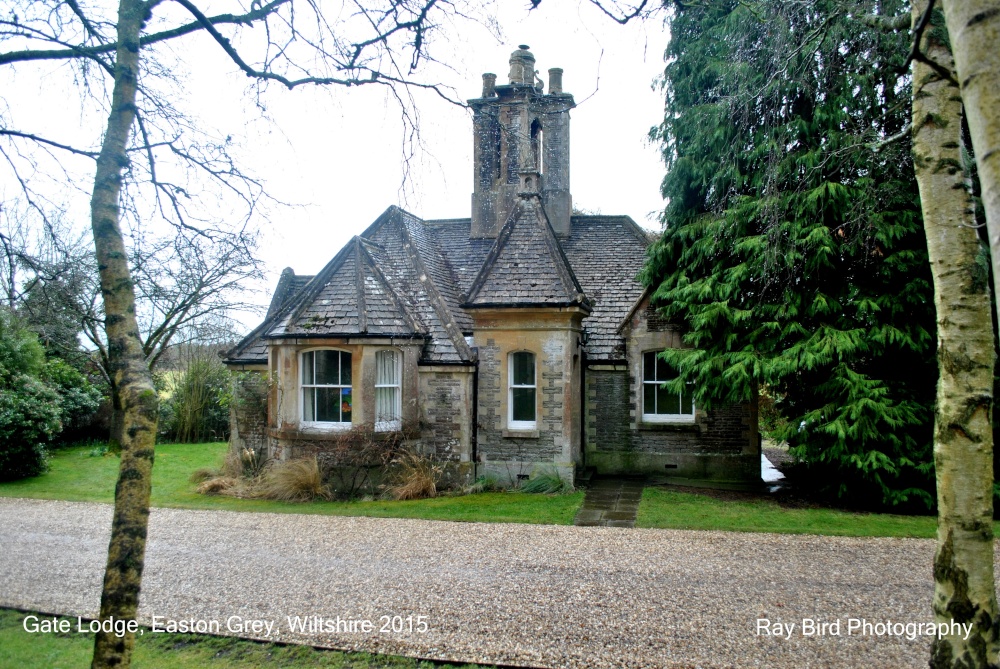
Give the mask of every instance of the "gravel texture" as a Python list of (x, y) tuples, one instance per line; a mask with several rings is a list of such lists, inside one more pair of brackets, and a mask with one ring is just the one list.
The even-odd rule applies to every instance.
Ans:
[[(272, 630), (238, 636), (439, 659), (545, 667), (926, 667), (930, 638), (847, 634), (849, 618), (878, 622), (931, 622), (933, 540), (870, 539), (592, 527), (492, 524), (156, 509), (152, 514), (139, 621), (214, 620), (222, 634), (234, 634), (226, 625), (253, 620), (272, 622)], [(109, 505), (0, 498), (0, 605), (70, 615), (96, 616), (111, 516)], [(289, 616), (372, 621), (374, 632), (291, 632)], [(384, 616), (425, 616), (429, 631), (380, 631)], [(758, 618), (795, 625), (789, 639), (757, 634)], [(840, 623), (840, 635), (802, 635), (803, 619)]]

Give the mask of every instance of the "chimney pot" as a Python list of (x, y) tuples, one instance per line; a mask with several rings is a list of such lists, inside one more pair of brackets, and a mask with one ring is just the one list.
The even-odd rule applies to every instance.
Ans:
[(563, 91), (562, 77), (563, 73), (563, 68), (551, 68), (548, 70), (549, 78), (549, 94), (561, 94)]
[(482, 76), (483, 81), (482, 98), (490, 98), (495, 96), (496, 94), (495, 88), (497, 75), (493, 73), (484, 73)]

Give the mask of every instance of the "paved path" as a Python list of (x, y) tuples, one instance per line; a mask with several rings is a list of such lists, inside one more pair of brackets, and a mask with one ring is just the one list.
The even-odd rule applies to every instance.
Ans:
[(574, 520), (575, 526), (634, 527), (639, 503), (641, 499), (644, 484), (642, 480), (621, 478), (596, 478), (590, 482), (586, 489), (585, 498)]
[[(846, 634), (849, 618), (872, 622), (930, 622), (932, 540), (868, 539), (590, 527), (564, 527), (155, 509), (152, 513), (140, 621), (197, 620), (243, 636), (444, 659), (552, 667), (926, 667), (928, 639)], [(93, 616), (97, 610), (110, 521), (109, 505), (0, 499), (0, 605), (54, 613)], [(839, 622), (841, 635), (803, 636), (803, 619)], [(789, 638), (761, 635), (756, 622), (761, 619), (795, 625)], [(373, 621), (373, 632), (322, 629), (342, 621)], [(326, 619), (313, 631), (292, 631), (291, 625), (313, 615)], [(270, 629), (246, 632), (247, 620), (272, 624)]]

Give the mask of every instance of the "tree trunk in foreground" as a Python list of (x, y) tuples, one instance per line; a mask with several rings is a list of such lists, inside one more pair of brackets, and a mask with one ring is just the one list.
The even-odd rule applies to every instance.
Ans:
[[(994, 277), (1000, 277), (1000, 0), (941, 0), (945, 16), (963, 101), (982, 190), (982, 199), (988, 227)], [(1000, 291), (996, 291), (996, 309), (1000, 317)]]
[[(934, 669), (996, 666), (998, 645), (998, 621), (994, 582), (992, 515), (992, 395), (994, 356), (992, 323), (985, 252), (975, 230), (971, 197), (965, 183), (960, 157), (962, 104), (958, 88), (922, 62), (913, 61), (913, 154), (934, 285), (937, 317), (939, 376), (936, 407), (934, 447), (938, 504), (938, 544), (934, 565), (935, 592), (933, 606), (937, 621), (974, 624), (967, 641), (962, 634), (945, 636), (933, 642), (930, 666)], [(923, 53), (948, 69), (953, 67), (940, 14), (926, 29), (921, 46)], [(927, 7), (927, 0), (917, 0), (912, 9), (915, 22)]]
[[(157, 415), (157, 398), (141, 346), (135, 314), (135, 297), (119, 221), (119, 203), (123, 171), (127, 164), (126, 146), (135, 116), (136, 85), (139, 68), (139, 37), (147, 7), (141, 0), (120, 0), (117, 30), (119, 46), (116, 53), (112, 107), (97, 166), (91, 207), (93, 231), (106, 319), (106, 333), (112, 374), (118, 387), (124, 415), (119, 478), (116, 486), (113, 524), (102, 594), (100, 620), (129, 621), (136, 617), (145, 549)], [(136, 636), (130, 633), (119, 637), (112, 632), (97, 632), (92, 665), (94, 669), (129, 666)]]

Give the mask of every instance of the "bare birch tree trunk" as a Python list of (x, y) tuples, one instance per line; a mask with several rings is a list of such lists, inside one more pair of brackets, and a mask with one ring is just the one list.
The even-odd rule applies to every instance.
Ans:
[[(938, 544), (934, 566), (935, 592), (933, 606), (937, 621), (974, 624), (967, 641), (962, 634), (943, 637), (933, 643), (930, 666), (935, 669), (996, 666), (998, 646), (998, 619), (994, 583), (992, 515), (992, 393), (994, 358), (992, 323), (985, 252), (975, 231), (971, 197), (965, 183), (960, 154), (962, 102), (957, 86), (917, 59), (913, 66), (913, 154), (934, 285), (937, 317), (939, 370), (934, 445), (938, 503)], [(921, 43), (923, 54), (950, 70), (953, 65), (940, 15), (928, 26)], [(917, 0), (912, 8), (915, 23), (923, 13), (928, 0)]]
[[(982, 199), (988, 227), (994, 277), (1000, 277), (1000, 0), (941, 0), (944, 12), (971, 137), (982, 191)], [(1000, 291), (997, 291), (996, 313), (1000, 316)]]
[[(102, 594), (100, 616), (102, 620), (135, 620), (144, 559), (157, 419), (157, 398), (141, 346), (135, 314), (135, 296), (120, 226), (119, 206), (123, 171), (128, 161), (126, 149), (135, 114), (136, 87), (139, 68), (139, 37), (148, 7), (140, 0), (120, 0), (117, 25), (118, 47), (116, 52), (112, 106), (97, 166), (91, 206), (93, 231), (106, 319), (106, 333), (112, 374), (118, 387), (124, 414), (119, 478), (116, 486), (113, 524)], [(129, 666), (135, 639), (132, 633), (119, 638), (114, 633), (100, 632), (96, 635), (92, 665), (94, 669)]]

